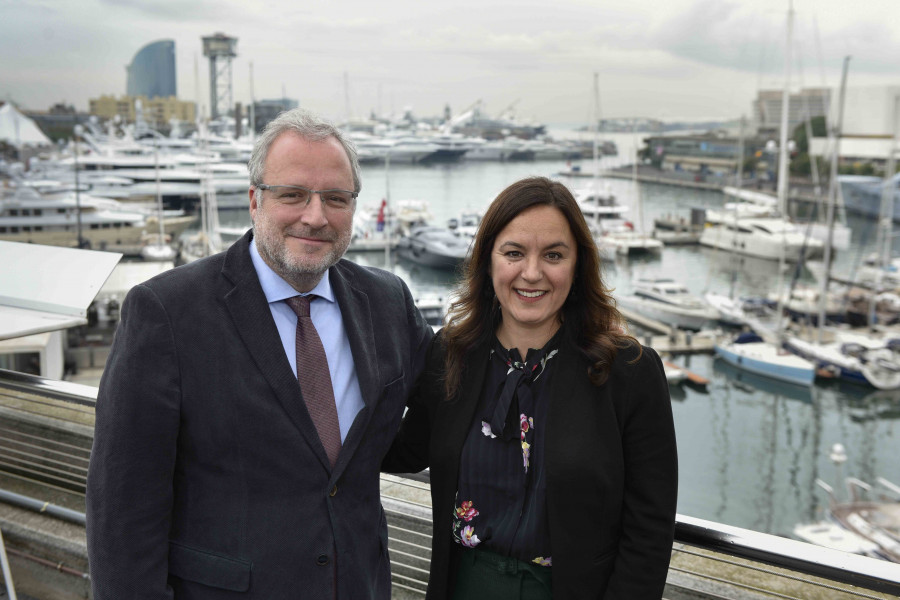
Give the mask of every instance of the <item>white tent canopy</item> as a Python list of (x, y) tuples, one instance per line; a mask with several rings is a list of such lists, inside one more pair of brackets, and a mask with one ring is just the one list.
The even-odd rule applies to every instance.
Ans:
[(87, 309), (122, 256), (118, 253), (93, 251), (33, 244), (0, 241), (0, 262), (3, 266), (0, 282), (0, 340), (7, 339), (87, 324)]
[(32, 120), (18, 111), (11, 103), (7, 103), (0, 107), (0, 140), (18, 148), (26, 146), (52, 145), (51, 141)]

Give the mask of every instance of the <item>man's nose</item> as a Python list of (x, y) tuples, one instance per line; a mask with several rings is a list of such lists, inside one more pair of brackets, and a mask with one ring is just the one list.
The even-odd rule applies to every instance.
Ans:
[(312, 194), (303, 210), (301, 217), (301, 222), (313, 228), (320, 228), (325, 226), (328, 222), (325, 212), (324, 205), (320, 193), (317, 192)]

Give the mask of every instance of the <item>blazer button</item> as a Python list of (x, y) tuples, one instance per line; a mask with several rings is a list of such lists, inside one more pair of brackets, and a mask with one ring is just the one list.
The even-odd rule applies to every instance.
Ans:
[(336, 483), (329, 493), (330, 496), (333, 497), (337, 494), (337, 486)]
[(316, 564), (320, 566), (326, 566), (329, 562), (329, 558), (327, 555), (323, 554), (318, 556), (316, 560)]

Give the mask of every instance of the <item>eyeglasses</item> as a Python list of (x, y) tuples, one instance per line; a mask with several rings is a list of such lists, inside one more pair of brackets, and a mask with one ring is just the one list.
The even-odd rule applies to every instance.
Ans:
[(287, 206), (296, 206), (302, 204), (308, 205), (311, 200), (313, 194), (318, 193), (322, 204), (328, 209), (337, 211), (351, 209), (355, 198), (358, 197), (358, 193), (342, 189), (313, 190), (303, 186), (289, 185), (277, 185), (257, 184), (255, 187), (261, 190), (272, 192), (272, 197), (277, 203)]

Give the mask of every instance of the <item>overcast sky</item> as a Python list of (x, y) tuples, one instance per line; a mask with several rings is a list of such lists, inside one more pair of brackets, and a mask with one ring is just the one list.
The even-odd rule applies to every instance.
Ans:
[[(666, 119), (731, 118), (750, 113), (750, 102), (758, 90), (782, 87), (788, 0), (482, 0), (281, 1), (275, 0), (0, 0), (0, 97), (28, 109), (44, 109), (61, 100), (85, 110), (91, 96), (126, 93), (126, 66), (143, 45), (159, 39), (175, 39), (179, 98), (208, 104), (208, 64), (202, 55), (201, 36), (222, 32), (239, 39), (233, 66), (234, 100), (247, 103), (251, 96), (251, 62), (254, 96), (259, 99), (287, 96), (335, 119), (411, 108), (419, 116), (437, 115), (447, 103), (456, 114), (481, 99), (488, 114), (497, 114), (515, 101), (518, 116), (552, 124), (576, 124), (588, 121), (593, 103), (592, 74), (598, 72), (602, 117), (642, 116)], [(795, 0), (793, 87), (837, 86), (843, 55), (852, 55), (849, 86), (900, 84), (900, 0)]]

